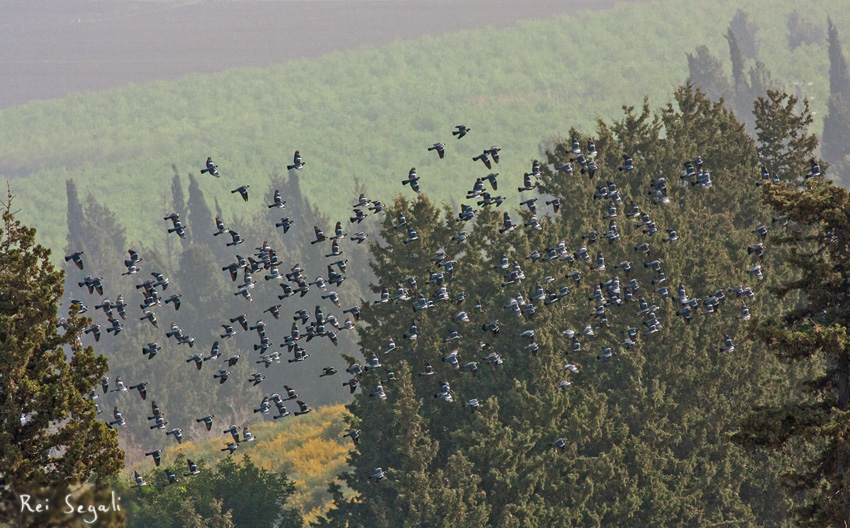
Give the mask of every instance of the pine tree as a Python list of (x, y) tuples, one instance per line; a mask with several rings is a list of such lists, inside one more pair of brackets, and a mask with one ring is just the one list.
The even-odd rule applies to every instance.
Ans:
[[(850, 216), (850, 194), (845, 190), (819, 177), (802, 182), (792, 177), (789, 182), (765, 187), (764, 202), (789, 223), (786, 233), (774, 237), (773, 243), (788, 248), (786, 260), (795, 273), (773, 290), (779, 298), (791, 297), (797, 302), (778, 316), (764, 318), (754, 329), (755, 336), (769, 346), (779, 360), (792, 366), (796, 385), (781, 401), (756, 406), (742, 421), (740, 430), (731, 437), (738, 444), (757, 453), (762, 450), (791, 452), (798, 462), (786, 478), (790, 493), (797, 503), (794, 513), (802, 526), (844, 526), (850, 519), (850, 445), (847, 440), (850, 426), (850, 340), (847, 336), (850, 314), (849, 284), (850, 262), (848, 223)], [(773, 97), (774, 104), (764, 104), (759, 115), (759, 138), (772, 152), (760, 153), (764, 159), (776, 158), (777, 145), (795, 145), (801, 149), (796, 158), (810, 159), (817, 147), (816, 137), (807, 137), (805, 128), (812, 119), (807, 113), (792, 119), (782, 97)], [(795, 168), (801, 161), (787, 163)]]
[[(196, 460), (200, 474), (180, 479), (179, 485), (165, 486), (166, 478), (162, 470), (158, 469), (144, 476), (149, 486), (136, 490), (126, 489), (125, 484), (117, 484), (125, 499), (124, 505), (127, 509), (127, 527), (140, 527), (183, 528), (187, 526), (218, 528), (291, 528), (300, 527), (304, 524), (299, 512), (286, 505), (295, 490), (294, 484), (283, 474), (278, 474), (258, 467), (247, 454), (237, 460), (231, 457), (221, 459), (213, 469), (202, 460)], [(178, 475), (186, 469), (185, 458), (181, 454), (167, 467)]]
[[(97, 420), (93, 401), (87, 398), (107, 369), (106, 358), (95, 355), (91, 347), (82, 347), (78, 341), (88, 320), (73, 314), (68, 319), (68, 329), (59, 334), (57, 323), (59, 301), (62, 295), (64, 274), (50, 263), (50, 251), (35, 243), (35, 230), (22, 225), (14, 219), (10, 192), (3, 206), (3, 230), (0, 236), (0, 362), (3, 366), (0, 378), (0, 441), (4, 447), (0, 455), (2, 502), (0, 521), (16, 523), (21, 519), (21, 505), (16, 494), (29, 493), (41, 496), (86, 482), (90, 477), (101, 480), (116, 474), (123, 465), (123, 454), (118, 448), (115, 434), (101, 421)], [(50, 525), (46, 519), (40, 519), (41, 525)]]
[(830, 94), (840, 94), (846, 98), (850, 98), (850, 72), (843, 52), (842, 45), (837, 29), (831, 19), (828, 19), (828, 39), (830, 67)]

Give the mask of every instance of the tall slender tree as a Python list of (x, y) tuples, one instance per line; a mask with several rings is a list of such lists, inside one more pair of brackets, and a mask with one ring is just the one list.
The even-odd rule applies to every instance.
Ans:
[(845, 159), (850, 153), (850, 74), (837, 29), (832, 20), (828, 18), (828, 34), (830, 69), (830, 94), (828, 102), (828, 114), (824, 119), (823, 142), (823, 155), (826, 161), (840, 166), (841, 170), (845, 169), (848, 163)]

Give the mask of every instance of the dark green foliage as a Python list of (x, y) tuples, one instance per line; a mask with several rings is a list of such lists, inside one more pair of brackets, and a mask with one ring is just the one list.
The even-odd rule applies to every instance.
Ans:
[[(741, 430), (731, 438), (749, 450), (772, 449), (794, 454), (798, 461), (795, 468), (786, 475), (786, 482), (797, 505), (793, 512), (802, 526), (843, 526), (850, 517), (850, 486), (846, 483), (850, 469), (850, 446), (847, 441), (850, 406), (850, 342), (846, 335), (850, 318), (848, 230), (850, 223), (850, 198), (847, 191), (820, 177), (800, 183), (797, 161), (785, 165), (787, 183), (766, 187), (763, 202), (788, 220), (789, 230), (774, 237), (775, 244), (789, 248), (786, 260), (793, 272), (774, 292), (781, 298), (796, 294), (801, 301), (780, 315), (765, 318), (754, 329), (754, 336), (769, 346), (780, 360), (791, 365), (798, 381), (796, 389), (774, 404), (760, 404), (742, 421)], [(797, 145), (800, 149), (798, 157), (811, 158), (817, 146), (816, 138), (798, 142), (787, 138), (802, 138), (807, 135), (792, 132), (789, 127), (804, 126), (812, 120), (807, 112), (791, 120), (784, 98), (772, 96), (770, 101), (760, 101), (758, 128), (762, 145), (769, 145), (770, 153), (760, 153), (765, 159), (776, 159), (776, 145)], [(761, 138), (773, 136), (769, 142)]]
[(94, 401), (86, 398), (108, 368), (106, 358), (94, 354), (92, 347), (83, 347), (78, 340), (89, 320), (74, 314), (68, 317), (68, 328), (61, 335), (57, 327), (58, 305), (63, 292), (64, 273), (49, 262), (50, 251), (35, 243), (35, 230), (22, 225), (14, 217), (11, 192), (3, 206), (3, 226), (0, 235), (0, 370), (0, 443), (0, 488), (2, 495), (0, 506), (0, 522), (33, 523), (43, 526), (61, 525), (61, 521), (49, 516), (35, 517), (22, 515), (17, 494), (26, 493), (41, 497), (65, 497), (59, 494), (92, 478), (99, 481), (117, 474), (123, 463), (123, 454), (118, 448), (115, 433), (96, 417)]
[(246, 454), (237, 461), (232, 457), (221, 459), (213, 469), (201, 460), (195, 461), (201, 473), (193, 476), (183, 476), (187, 466), (182, 455), (167, 466), (180, 481), (166, 487), (165, 466), (145, 475), (147, 486), (137, 489), (130, 489), (125, 485), (117, 483), (124, 498), (122, 505), (126, 508), (127, 528), (173, 528), (196, 527), (223, 528), (293, 528), (302, 526), (303, 522), (300, 514), (295, 510), (287, 507), (287, 502), (294, 491), (294, 484), (283, 474), (277, 474), (263, 469), (254, 464), (250, 457)]
[[(754, 264), (746, 249), (757, 240), (751, 229), (768, 218), (754, 182), (759, 170), (755, 146), (731, 111), (689, 86), (677, 90), (672, 103), (654, 114), (646, 101), (641, 108), (627, 107), (621, 121), (600, 123), (594, 135), (602, 179), (615, 180), (626, 204), (634, 201), (663, 228), (676, 229), (682, 239), (672, 245), (646, 235), (621, 213), (617, 220), (623, 238), (614, 244), (582, 242), (582, 235), (603, 227), (599, 217), (608, 205), (592, 198), (597, 181), (550, 171), (570, 158), (568, 141), (556, 141), (546, 158), (540, 193), (559, 197), (567, 203), (554, 218), (537, 210), (543, 230), (518, 229), (500, 235), (501, 211), (488, 209), (477, 212), (474, 230), (463, 247), (449, 240), (461, 227), (450, 210), (438, 208), (426, 198), (396, 200), (381, 228), (385, 242), (372, 248), (377, 284), (391, 289), (411, 275), (418, 279), (417, 294), (432, 299), (437, 286), (425, 283), (434, 266), (429, 260), (440, 246), (459, 264), (447, 283), (450, 297), (465, 291), (467, 299), (460, 307), (446, 302), (414, 314), (407, 303), (364, 305), (361, 339), (364, 357), (376, 353), (385, 367), (364, 375), (361, 392), (349, 407), (362, 436), (343, 481), (360, 496), (348, 501), (332, 486), (336, 507), (318, 526), (705, 526), (714, 524), (787, 525), (787, 505), (777, 476), (789, 465), (782, 457), (764, 456), (754, 461), (727, 440), (742, 413), (758, 400), (774, 401), (789, 388), (782, 365), (769, 362), (765, 344), (746, 341), (746, 324), (737, 319), (742, 304), (731, 293), (719, 315), (695, 315), (687, 328), (676, 315), (677, 305), (660, 300), (651, 281), (656, 275), (641, 262), (660, 257), (672, 289), (681, 281), (690, 295), (702, 297), (744, 283), (756, 289), (756, 300), (746, 302), (753, 313), (773, 313), (786, 303), (771, 296), (765, 285), (779, 285), (783, 264), (772, 265), (763, 283), (753, 283), (745, 270)], [(658, 305), (664, 328), (653, 336), (640, 335), (633, 350), (618, 348), (628, 325), (644, 330), (633, 304), (606, 307), (609, 326), (591, 314), (593, 285), (620, 275), (612, 266), (626, 259), (634, 262), (631, 276), (641, 283), (637, 294)], [(548, 274), (556, 278), (551, 287), (568, 284), (573, 294), (547, 308), (539, 303), (533, 319), (518, 318), (503, 307), (518, 293), (526, 296)], [(609, 271), (592, 272), (585, 263), (533, 263), (525, 258), (532, 250), (555, 246), (561, 239), (573, 250), (584, 243), (592, 254), (603, 251)], [(715, 182), (711, 190), (678, 185), (681, 163), (702, 154)], [(649, 180), (663, 175), (667, 177), (671, 204), (655, 207), (646, 195)], [(520, 264), (528, 277), (520, 283), (504, 285), (505, 273), (497, 266), (502, 252)], [(597, 338), (580, 337), (583, 351), (569, 355), (570, 340), (559, 335), (564, 328), (583, 329), (586, 323), (596, 327)], [(407, 245), (392, 225), (400, 209), (422, 239)], [(477, 375), (452, 369), (441, 359), (457, 348), (461, 363), (479, 361)], [(387, 401), (368, 396), (389, 369), (397, 379), (383, 383)], [(520, 333), (533, 327), (540, 352), (531, 355)], [(450, 403), (434, 397), (443, 379), (450, 382), (455, 401)], [(633, 156), (637, 169), (629, 174), (617, 173), (624, 152)], [(732, 353), (719, 352), (724, 332), (735, 336), (737, 347)], [(482, 329), (482, 324), (499, 319), (504, 324), (497, 338)], [(495, 368), (480, 359), (492, 351), (503, 355), (504, 364)], [(603, 345), (613, 346), (616, 355), (608, 362), (595, 359)], [(401, 338), (414, 319), (421, 335), (414, 342)], [(643, 240), (651, 242), (651, 254), (645, 258), (631, 249)], [(563, 276), (576, 268), (585, 275), (579, 286)], [(381, 483), (368, 478), (377, 466), (389, 472)], [(471, 397), (483, 402), (477, 414), (462, 405)], [(459, 309), (469, 312), (470, 324), (451, 321)], [(529, 212), (509, 211), (516, 224), (529, 220)], [(564, 454), (550, 446), (558, 437), (567, 439)], [(568, 362), (580, 365), (579, 374), (567, 374), (562, 367)], [(451, 328), (462, 334), (460, 341), (443, 342)], [(401, 349), (382, 355), (391, 336)], [(436, 376), (420, 376), (426, 361), (434, 367)], [(574, 383), (564, 392), (556, 386), (566, 378)], [(483, 314), (473, 309), (476, 299), (482, 300)]]
[(788, 233), (777, 238), (776, 243), (791, 247), (788, 263), (797, 270), (796, 277), (776, 289), (781, 296), (796, 292), (803, 294), (804, 303), (778, 317), (767, 319), (756, 328), (755, 336), (770, 346), (780, 359), (791, 363), (804, 374), (798, 390), (778, 404), (759, 406), (743, 421), (741, 431), (732, 438), (746, 448), (784, 449), (801, 459), (801, 467), (789, 474), (787, 481), (798, 503), (795, 513), (803, 526), (837, 526), (850, 517), (850, 490), (845, 480), (849, 470), (850, 447), (847, 443), (847, 417), (850, 406), (850, 342), (847, 338), (847, 328), (850, 323), (847, 274), (849, 268), (847, 233), (850, 204), (847, 191), (826, 181), (811, 181), (802, 190), (792, 183), (771, 187), (765, 195), (765, 202), (787, 218), (793, 227)]
[[(774, 90), (768, 90), (766, 97), (759, 97), (754, 104), (753, 114), (755, 118), (759, 159), (769, 171), (788, 181), (793, 181), (804, 176), (809, 168), (809, 161), (818, 143), (817, 137), (809, 133), (809, 128), (813, 120), (807, 100), (802, 100), (803, 112), (797, 111), (799, 101), (795, 96)], [(827, 167), (822, 166), (822, 171)]]

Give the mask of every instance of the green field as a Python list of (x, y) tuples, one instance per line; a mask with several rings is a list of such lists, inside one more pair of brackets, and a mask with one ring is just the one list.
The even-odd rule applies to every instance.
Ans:
[[(11, 180), (23, 221), (38, 228), (41, 242), (59, 251), (66, 246), (65, 179), (74, 178), (83, 196), (89, 192), (114, 211), (127, 229), (127, 241), (161, 249), (165, 241), (161, 217), (171, 209), (169, 186), (173, 163), (182, 173), (197, 172), (208, 154), (219, 164), (222, 178), (204, 180), (208, 202), (218, 199), (227, 218), (250, 217), (246, 207), (228, 192), (239, 185), (250, 183), (256, 200), (269, 198), (269, 175), (285, 172), (294, 150), (299, 148), (308, 164), (300, 177), (306, 193), (332, 220), (347, 214), (358, 178), (371, 196), (386, 201), (404, 190), (399, 183), (412, 165), (418, 167), (423, 190), (438, 200), (447, 199), (456, 179), (475, 170), (470, 158), (491, 145), (502, 146), (502, 161), (497, 171), (518, 180), (532, 158), (541, 156), (541, 139), (568, 135), (571, 127), (589, 130), (597, 118), (618, 114), (622, 101), (638, 101), (647, 93), (653, 107), (665, 104), (672, 89), (687, 78), (687, 54), (703, 43), (728, 66), (728, 50), (723, 34), (739, 3), (728, 0), (705, 5), (674, 1), (619, 6), (606, 12), (584, 12), (547, 21), (522, 22), (507, 30), (484, 29), (341, 53), (266, 69), (239, 69), (213, 75), (193, 75), (176, 82), (163, 82), (22, 105), (0, 111), (0, 174)], [(786, 41), (786, 14), (797, 8), (809, 21), (824, 25), (829, 14), (841, 29), (850, 21), (847, 11), (829, 10), (822, 2), (752, 1), (745, 8), (760, 28), (761, 56), (778, 86), (794, 91), (793, 82), (804, 81), (818, 120), (825, 112), (829, 70), (825, 45), (804, 45), (789, 53)], [(467, 123), (474, 131), (458, 143), (449, 135), (453, 125)], [(443, 161), (424, 149), (437, 140), (450, 145)]]

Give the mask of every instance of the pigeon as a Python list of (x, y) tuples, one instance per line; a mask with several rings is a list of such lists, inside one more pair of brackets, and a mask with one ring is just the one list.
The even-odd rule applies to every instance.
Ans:
[(232, 195), (234, 193), (239, 193), (243, 200), (243, 201), (247, 202), (248, 200), (248, 194), (247, 189), (251, 186), (249, 185), (243, 185), (231, 191)]
[(480, 155), (473, 157), (473, 161), (477, 161), (479, 160), (483, 162), (485, 166), (489, 169), (492, 169), (492, 165), (487, 151), (485, 150)]
[(165, 304), (173, 303), (176, 312), (180, 309), (181, 302), (180, 300), (182, 296), (183, 295), (175, 294), (173, 295), (167, 299), (165, 299)]
[(386, 478), (386, 472), (379, 467), (375, 467), (374, 470), (373, 474), (369, 476), (369, 480), (373, 479), (377, 482), (379, 482), (385, 478)]
[(276, 223), (275, 226), (277, 228), (282, 228), (284, 234), (287, 233), (290, 228), (295, 222), (288, 217), (283, 217), (280, 222)]
[(178, 444), (182, 444), (182, 437), (183, 439), (182, 432), (183, 430), (179, 428), (176, 428), (166, 432), (166, 436), (170, 435), (174, 436), (175, 440), (177, 440)]
[(457, 139), (460, 139), (466, 135), (471, 129), (468, 127), (464, 125), (458, 125), (454, 127), (457, 130), (452, 131), (452, 135), (457, 137)]
[(87, 327), (84, 331), (84, 333), (87, 334), (93, 333), (95, 338), (96, 339), (94, 340), (99, 342), (99, 340), (101, 336), (101, 330), (100, 332), (101, 325), (99, 324), (94, 324)]
[(135, 385), (129, 387), (130, 390), (137, 390), (142, 400), (146, 400), (147, 394), (146, 388), (147, 384), (147, 382), (142, 382)]
[(435, 143), (430, 147), (426, 150), (431, 151), (436, 150), (438, 154), (440, 159), (444, 159), (445, 149), (445, 145), (442, 143)]
[(187, 459), (188, 472), (183, 473), (184, 477), (191, 476), (193, 476), (199, 474), (200, 472), (197, 467), (197, 466), (191, 459)]
[[(415, 167), (410, 169), (407, 179), (402, 181), (402, 185), (406, 185), (409, 184), (412, 189), (417, 193), (421, 192), (418, 182), (421, 178), (417, 176)], [(371, 210), (375, 209), (375, 205), (373, 202), (373, 206), (369, 208)], [(355, 210), (355, 214), (359, 216), (357, 212), (359, 210)], [(380, 211), (375, 210), (376, 213)]]
[(818, 163), (815, 158), (810, 158), (810, 172), (805, 175), (804, 178), (807, 179), (818, 176), (822, 174), (822, 172)]
[(201, 174), (209, 173), (211, 175), (218, 178), (220, 176), (217, 170), (217, 165), (212, 161), (211, 157), (208, 157), (205, 164), (205, 168), (200, 171)]
[(224, 222), (222, 221), (220, 217), (216, 216), (215, 219), (216, 229), (217, 229), (214, 233), (213, 231), (213, 236), (217, 236), (228, 232), (229, 231), (225, 226)]
[(302, 170), (305, 163), (301, 158), (300, 151), (296, 150), (293, 156), (293, 164), (287, 166), (287, 170)]
[(159, 467), (161, 460), (161, 456), (162, 450), (158, 449), (148, 452), (145, 453), (145, 456), (150, 456), (154, 459), (155, 466)]
[(153, 358), (158, 352), (161, 348), (156, 342), (150, 342), (146, 346), (142, 348), (143, 355), (146, 354), (149, 360)]
[(138, 472), (139, 471), (134, 471), (134, 480), (135, 484), (131, 487), (135, 488), (145, 486), (147, 485), (147, 483), (143, 478)]
[(309, 413), (312, 409), (307, 406), (307, 404), (300, 400), (296, 400), (296, 404), (297, 403), (299, 407), (299, 411), (295, 411), (294, 415), (297, 416)]
[(210, 431), (212, 427), (212, 419), (216, 416), (211, 414), (200, 418), (196, 419), (196, 423), (204, 423), (207, 430), (208, 431)]
[(282, 209), (285, 207), (286, 201), (282, 200), (280, 190), (275, 190), (272, 204), (268, 205), (268, 208), (275, 208)]
[(347, 437), (351, 438), (354, 445), (357, 446), (360, 436), (361, 431), (359, 429), (355, 429), (351, 428), (347, 433), (343, 435), (343, 438)]
[(84, 251), (77, 251), (65, 256), (65, 262), (72, 261), (81, 271), (84, 267), (84, 265), (81, 257), (84, 253)]

